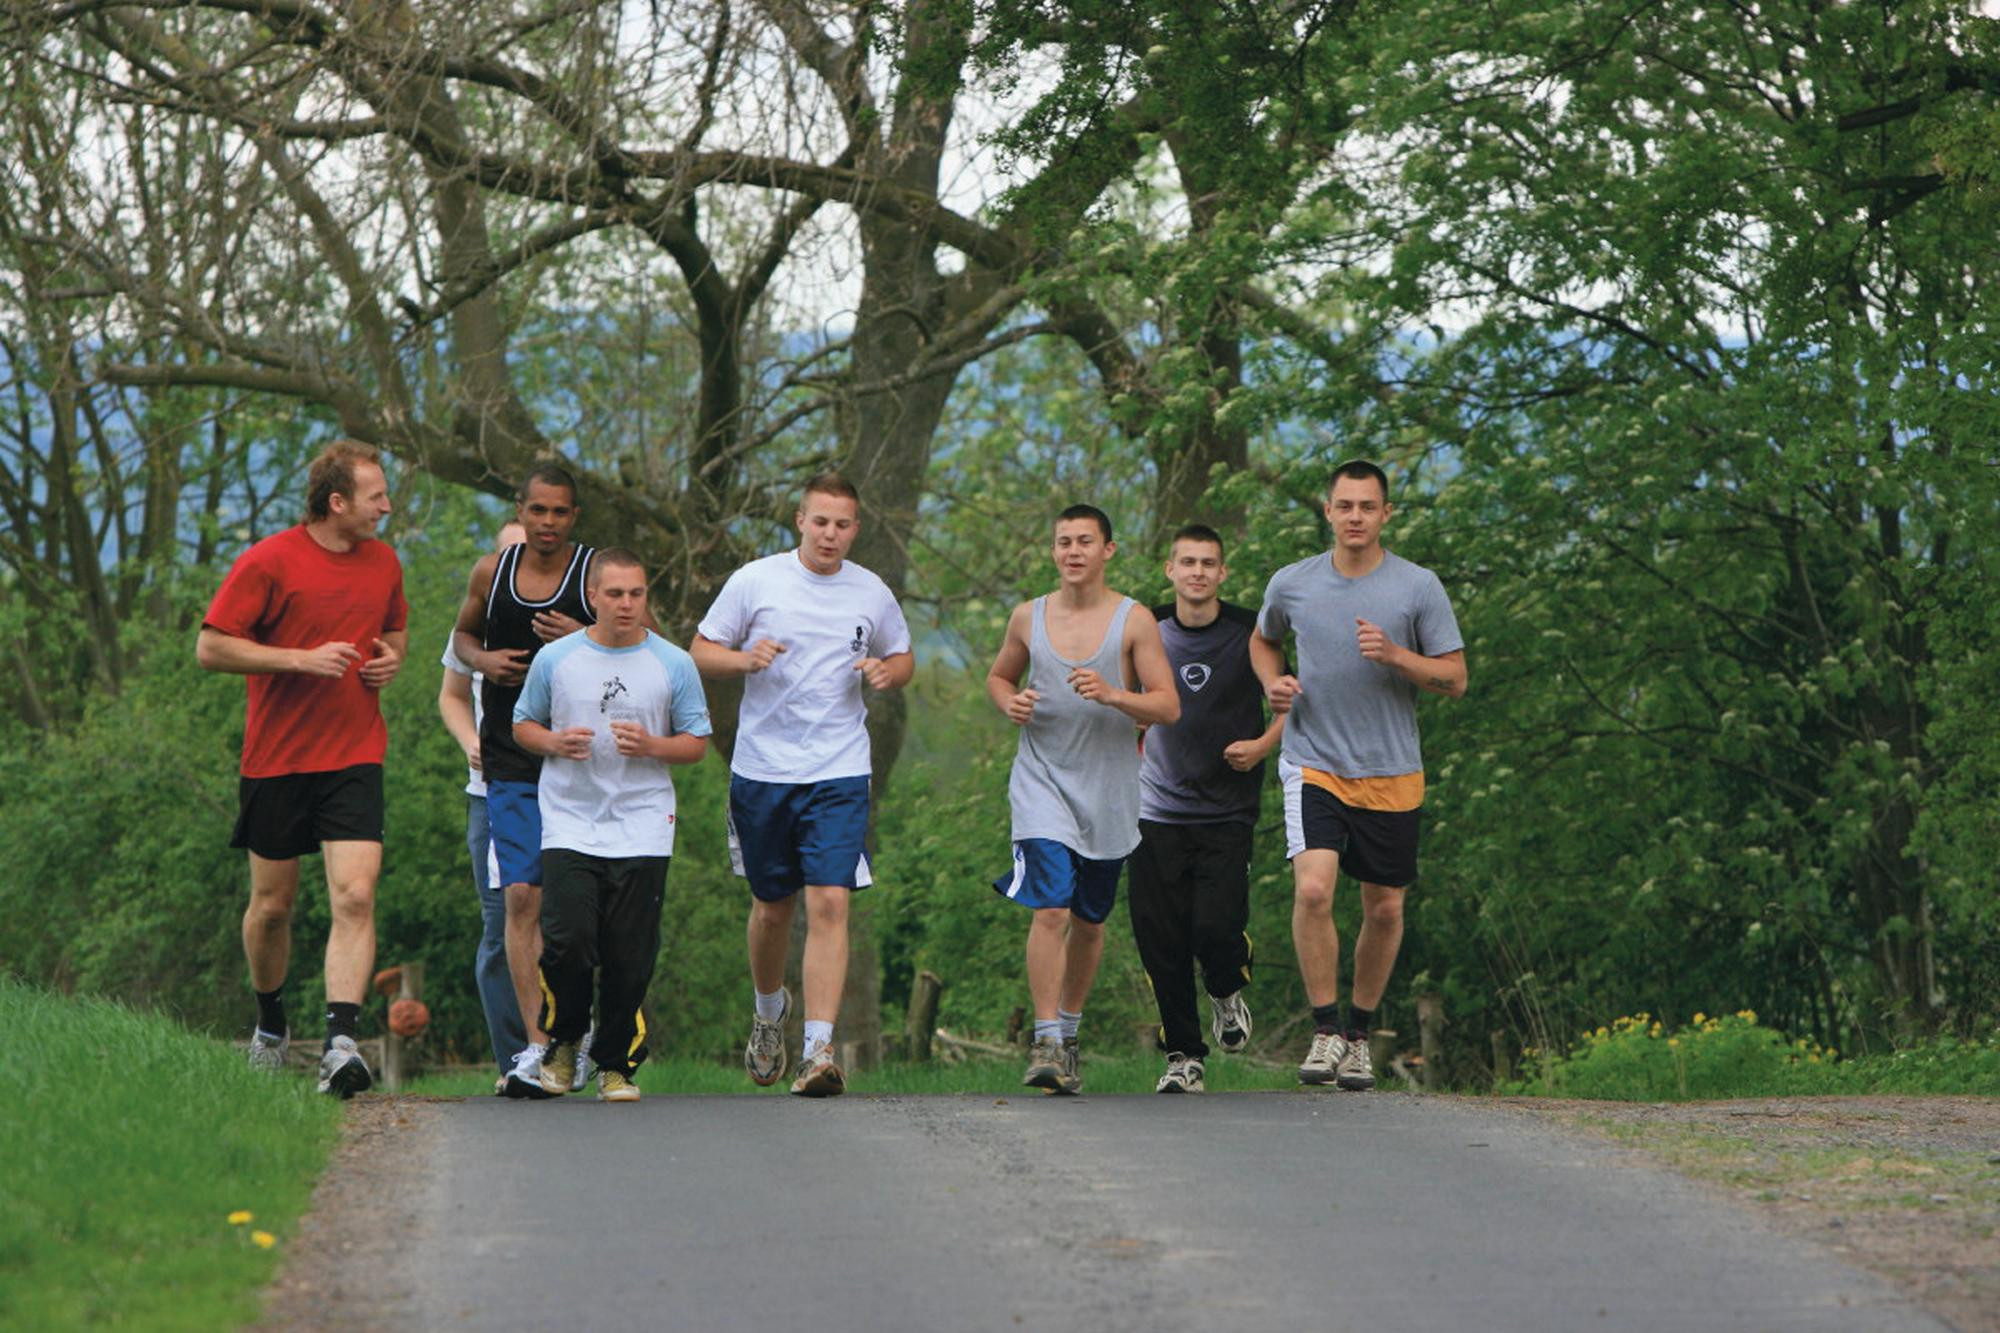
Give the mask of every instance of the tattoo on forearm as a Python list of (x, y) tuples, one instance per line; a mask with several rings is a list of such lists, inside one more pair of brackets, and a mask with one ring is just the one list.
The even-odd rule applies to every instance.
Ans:
[(1427, 682), (1432, 689), (1449, 692), (1453, 687), (1454, 683), (1451, 678), (1437, 675), (1433, 675)]

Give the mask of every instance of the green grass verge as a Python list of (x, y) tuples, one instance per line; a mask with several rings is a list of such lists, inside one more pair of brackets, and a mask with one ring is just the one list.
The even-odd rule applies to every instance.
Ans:
[[(172, 1021), (100, 1001), (56, 996), (0, 977), (0, 1067), (7, 1071), (7, 1090), (0, 1097), (0, 1139), (7, 1163), (0, 1212), (0, 1328), (74, 1328), (104, 1325), (163, 1330), (232, 1328), (258, 1316), (258, 1291), (271, 1277), (338, 1133), (341, 1109), (304, 1079), (258, 1076), (227, 1044), (191, 1035)], [(228, 1220), (238, 1210), (254, 1215), (247, 1223)]]
[[(851, 1077), (849, 1095), (961, 1094), (985, 1096), (1035, 1095), (1019, 1085), (1026, 1055), (1019, 1061), (980, 1060), (957, 1063), (892, 1064)], [(786, 1095), (789, 1077), (764, 1090), (752, 1086), (740, 1065), (654, 1058), (641, 1066), (637, 1081), (645, 1095)], [(1164, 1065), (1163, 1058), (1143, 1056), (1093, 1056), (1086, 1051), (1081, 1067), (1086, 1093), (1151, 1093)], [(1298, 1087), (1295, 1071), (1289, 1067), (1270, 1069), (1212, 1055), (1205, 1063), (1207, 1088), (1216, 1092), (1273, 1090)], [(422, 1077), (405, 1084), (406, 1093), (435, 1096), (491, 1096), (494, 1078), (482, 1070)]]

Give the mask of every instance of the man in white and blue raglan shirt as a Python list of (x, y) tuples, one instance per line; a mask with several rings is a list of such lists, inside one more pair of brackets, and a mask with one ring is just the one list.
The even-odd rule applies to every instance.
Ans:
[(596, 623), (545, 646), (534, 658), (513, 713), (513, 738), (522, 749), (543, 759), (537, 794), (542, 829), (541, 978), (544, 996), (539, 1022), (551, 1041), (540, 1071), (541, 1090), (553, 1097), (569, 1091), (579, 1043), (590, 1025), (593, 971), (598, 972), (598, 1025), (593, 1049), (603, 1101), (638, 1101), (633, 1073), (646, 1054), (642, 1005), (656, 965), (663, 895), (675, 834), (675, 793), (668, 766), (696, 763), (706, 755), (710, 724), (704, 689), (690, 655), (646, 628), (647, 580), (639, 558), (615, 547), (592, 560), (587, 591)]
[(844, 477), (828, 472), (808, 481), (794, 521), (802, 537), (797, 549), (755, 560), (731, 575), (700, 625), (690, 650), (704, 677), (746, 677), (731, 770), (730, 837), (735, 869), (748, 880), (754, 897), (747, 932), (755, 1011), (744, 1063), (754, 1083), (766, 1087), (781, 1078), (788, 1062), (781, 1028), (791, 1002), (783, 981), (791, 924), (802, 891), (809, 920), (803, 961), (804, 1047), (793, 1094), (822, 1098), (844, 1092), (845, 1073), (833, 1059), (832, 1036), (847, 970), (849, 894), (871, 883), (865, 852), (872, 761), (862, 691), (901, 688), (915, 670), (908, 627), (895, 597), (879, 577), (845, 558), (859, 531), (859, 493)]

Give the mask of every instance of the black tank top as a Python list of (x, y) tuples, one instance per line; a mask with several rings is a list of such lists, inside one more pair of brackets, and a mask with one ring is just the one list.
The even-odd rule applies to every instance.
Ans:
[[(555, 592), (547, 600), (527, 601), (518, 596), (514, 576), (526, 546), (517, 543), (500, 553), (487, 601), (483, 645), (487, 650), (527, 649), (531, 659), (544, 643), (532, 628), (535, 614), (547, 611), (561, 612), (585, 625), (595, 622), (584, 591), (593, 548), (577, 544)], [(521, 693), (521, 685), (501, 685), (482, 676), (482, 715), (480, 738), (483, 776), (489, 781), (537, 782), (542, 759), (520, 748), (513, 739), (513, 711)]]

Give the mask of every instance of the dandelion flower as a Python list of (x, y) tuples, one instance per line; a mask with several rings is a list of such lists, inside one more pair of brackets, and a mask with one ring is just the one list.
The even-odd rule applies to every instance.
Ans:
[(1667, 1043), (1670, 1048), (1677, 1048), (1680, 1042), (1678, 1037), (1673, 1037), (1668, 1039)]
[(1693, 1016), (1693, 1024), (1700, 1025), (1706, 1022), (1706, 1016), (1704, 1012), (1697, 1011)]
[(239, 1226), (247, 1224), (254, 1219), (254, 1214), (247, 1210), (237, 1210), (228, 1214), (227, 1221), (231, 1226)]
[(261, 1230), (256, 1230), (250, 1233), (251, 1241), (261, 1249), (271, 1249), (276, 1243), (276, 1237), (271, 1233)]

